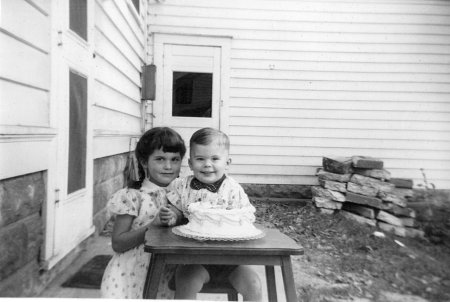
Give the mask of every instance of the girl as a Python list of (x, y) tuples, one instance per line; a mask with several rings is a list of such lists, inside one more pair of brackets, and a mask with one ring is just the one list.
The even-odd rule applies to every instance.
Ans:
[[(149, 254), (144, 251), (144, 240), (146, 232), (151, 225), (165, 225), (174, 224), (177, 216), (166, 207), (167, 203), (165, 187), (179, 175), (182, 159), (186, 152), (184, 141), (178, 133), (168, 127), (158, 127), (150, 130), (143, 134), (136, 147), (135, 152), (139, 167), (139, 182), (129, 182), (128, 187), (117, 191), (108, 202), (107, 208), (112, 214), (116, 215), (112, 235), (112, 247), (115, 253), (104, 273), (101, 286), (101, 294), (103, 298), (119, 298), (142, 299), (144, 283), (149, 265)], [(168, 270), (163, 277), (159, 290), (160, 298), (170, 298), (171, 293), (168, 289), (167, 282), (172, 276)]]

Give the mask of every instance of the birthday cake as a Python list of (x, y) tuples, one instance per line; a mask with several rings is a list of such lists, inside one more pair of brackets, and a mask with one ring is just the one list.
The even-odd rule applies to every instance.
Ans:
[(196, 202), (189, 205), (188, 210), (189, 213), (188, 218), (189, 222), (185, 225), (178, 227), (179, 231), (185, 234), (189, 234), (198, 237), (213, 239), (220, 238), (233, 240), (234, 239), (243, 239), (258, 238), (263, 236), (262, 231), (254, 226), (255, 218), (254, 211), (256, 210), (252, 207), (226, 209), (219, 207), (215, 207), (207, 203)]

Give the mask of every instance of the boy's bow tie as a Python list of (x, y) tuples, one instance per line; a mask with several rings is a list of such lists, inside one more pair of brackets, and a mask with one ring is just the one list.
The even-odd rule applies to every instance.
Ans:
[(191, 188), (195, 190), (206, 189), (211, 192), (216, 193), (219, 189), (226, 177), (226, 175), (223, 175), (223, 177), (217, 181), (211, 184), (207, 184), (199, 181), (198, 179), (194, 177), (191, 182), (190, 185)]

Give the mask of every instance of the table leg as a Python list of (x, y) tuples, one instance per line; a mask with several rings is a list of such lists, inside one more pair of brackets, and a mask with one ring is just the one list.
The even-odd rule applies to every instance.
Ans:
[(268, 293), (268, 301), (272, 302), (277, 302), (277, 298), (276, 285), (275, 277), (274, 266), (270, 266), (266, 265), (265, 268), (265, 272), (267, 285)]
[(149, 269), (147, 275), (144, 287), (143, 298), (146, 299), (156, 299), (159, 285), (161, 277), (163, 273), (165, 265), (165, 255), (161, 254), (151, 254), (150, 259)]
[(290, 256), (282, 256), (281, 259), (281, 267), (283, 279), (284, 286), (285, 288), (286, 300), (289, 302), (297, 302), (297, 298), (296, 294), (294, 278), (293, 277), (293, 273)]

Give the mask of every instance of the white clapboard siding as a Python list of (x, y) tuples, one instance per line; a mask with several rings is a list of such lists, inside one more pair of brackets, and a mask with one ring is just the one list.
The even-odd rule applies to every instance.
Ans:
[(136, 85), (140, 85), (140, 78), (139, 74), (135, 71), (139, 70), (139, 66), (134, 65), (127, 57), (124, 53), (120, 51), (116, 45), (110, 40), (100, 31), (96, 31), (96, 35), (95, 40), (96, 44), (95, 48), (96, 50), (96, 54), (113, 66), (127, 77), (132, 82)]
[(230, 89), (230, 96), (235, 97), (281, 99), (294, 99), (298, 98), (316, 100), (314, 99), (323, 100), (363, 100), (368, 102), (373, 101), (388, 101), (392, 100), (410, 102), (419, 102), (426, 99), (429, 102), (448, 102), (449, 98), (449, 93), (431, 92), (427, 93), (415, 91), (411, 92), (407, 91), (403, 92), (384, 92), (372, 93), (372, 90), (366, 91), (336, 90), (332, 91), (326, 90), (296, 89), (284, 90), (264, 89), (266, 87), (262, 87), (258, 88), (236, 88)]
[(267, 72), (272, 71), (283, 71), (306, 72), (311, 76), (320, 73), (327, 74), (331, 72), (340, 74), (344, 74), (351, 77), (353, 74), (360, 75), (361, 73), (365, 76), (377, 76), (378, 74), (389, 75), (394, 77), (403, 76), (409, 77), (416, 75), (419, 77), (447, 76), (450, 72), (450, 64), (422, 64), (418, 62), (414, 64), (402, 63), (395, 62), (391, 63), (359, 62), (352, 62), (352, 65), (347, 62), (325, 62), (309, 61), (301, 59), (296, 61), (295, 60), (279, 59), (275, 61), (263, 58), (261, 59), (235, 59), (231, 61), (231, 69), (233, 73), (245, 72), (247, 69)]
[[(363, 155), (381, 158), (394, 177), (410, 177), (417, 184), (423, 181), (419, 168), (424, 168), (430, 181), (443, 190), (450, 187), (450, 2), (418, 0), (313, 1), (237, 0), (226, 1), (212, 0), (172, 1), (151, 1), (149, 8), (149, 33), (156, 32), (191, 35), (231, 36), (228, 132), (230, 136), (233, 162), (230, 172), (237, 180), (247, 183), (317, 184), (313, 169), (321, 165), (322, 156), (342, 156)], [(150, 62), (153, 51), (149, 49)], [(151, 36), (147, 45), (152, 46)]]
[(287, 132), (292, 137), (318, 137), (325, 138), (360, 139), (373, 139), (382, 140), (380, 139), (423, 141), (450, 141), (450, 136), (444, 131), (415, 131), (407, 129), (399, 130), (359, 129), (344, 128), (332, 127), (328, 128), (322, 127), (318, 128), (304, 127), (269, 127), (261, 126), (257, 127), (231, 126), (228, 131), (228, 135), (235, 136), (243, 135), (246, 136), (262, 136), (277, 137), (284, 136)]
[(106, 129), (113, 133), (117, 131), (124, 131), (133, 132), (133, 130), (137, 133), (139, 133), (140, 125), (141, 122), (139, 118), (133, 115), (129, 115), (106, 108), (96, 106), (93, 109), (93, 115), (96, 117), (93, 121), (94, 129)]
[(136, 67), (134, 68), (139, 68), (142, 63), (142, 59), (138, 50), (134, 49), (132, 44), (127, 40), (127, 36), (121, 32), (121, 29), (107, 13), (96, 0), (96, 22), (95, 31), (101, 33), (96, 33), (96, 37), (100, 34), (102, 35), (112, 43), (113, 43), (118, 50)]
[(48, 169), (52, 156), (51, 141), (55, 138), (56, 131), (50, 125), (50, 19), (50, 1), (42, 0), (29, 1), (17, 0), (3, 0), (0, 5), (0, 129), (1, 134), (0, 141), (0, 179), (8, 178)]
[[(331, 99), (327, 100), (313, 99), (282, 99), (284, 100), (274, 99), (241, 98), (235, 97), (230, 102), (230, 107), (249, 106), (254, 108), (303, 109), (328, 110), (368, 110), (399, 111), (405, 111), (404, 102), (395, 100), (389, 101), (370, 100), (363, 103), (357, 100), (345, 100)], [(437, 112), (446, 113), (450, 112), (450, 102), (429, 102), (417, 101), (415, 102), (408, 102), (408, 107), (406, 111), (411, 111), (415, 112), (419, 111), (428, 112)]]
[(117, 28), (120, 29), (121, 34), (125, 36), (127, 41), (130, 45), (139, 55), (143, 54), (144, 39), (143, 34), (139, 34), (133, 31), (133, 29), (127, 21), (124, 16), (121, 12), (119, 7), (117, 6), (116, 1), (102, 1), (101, 5), (104, 11), (108, 16), (114, 23)]
[(21, 40), (4, 32), (0, 32), (0, 43), (1, 47), (0, 64), (2, 68), (0, 72), (2, 77), (10, 80), (41, 89), (48, 90), (50, 85), (50, 61), (49, 54), (35, 48)]
[(49, 92), (41, 89), (37, 89), (12, 82), (4, 81), (0, 80), (1, 99), (0, 104), (1, 108), (0, 113), (0, 120), (2, 125), (23, 125), (41, 127), (49, 127)]
[[(7, 31), (22, 41), (28, 43), (34, 47), (39, 49), (47, 53), (49, 52), (50, 38), (50, 33), (41, 29), (46, 28), (50, 29), (48, 14), (45, 12), (32, 5), (32, 2), (8, 0), (1, 2), (1, 28)], [(12, 11), (16, 12), (14, 14), (8, 13)], [(17, 24), (21, 24), (23, 26), (17, 26)]]
[[(140, 75), (144, 57), (145, 35), (144, 37), (145, 28), (144, 19), (137, 15), (132, 5), (128, 5), (126, 1), (96, 1), (95, 10), (96, 15), (95, 22), (95, 44), (96, 64), (95, 87), (93, 104), (94, 158), (108, 156), (129, 151), (129, 142), (131, 136), (139, 136), (143, 128), (140, 95), (141, 82)], [(146, 5), (140, 8), (145, 9)]]

